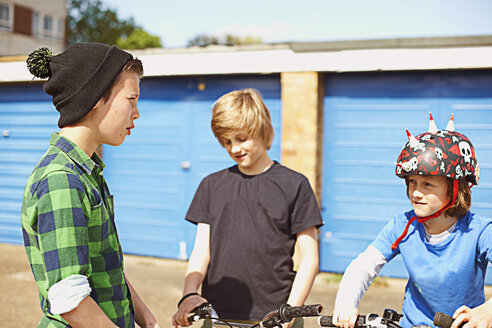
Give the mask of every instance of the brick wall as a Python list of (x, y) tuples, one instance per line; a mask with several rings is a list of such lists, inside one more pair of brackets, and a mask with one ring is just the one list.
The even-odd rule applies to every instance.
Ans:
[(282, 163), (286, 166), (303, 174), (308, 178), (319, 202), (321, 198), (321, 175), (322, 125), (323, 101), (324, 89), (322, 75), (317, 72), (286, 72), (281, 74), (282, 102)]

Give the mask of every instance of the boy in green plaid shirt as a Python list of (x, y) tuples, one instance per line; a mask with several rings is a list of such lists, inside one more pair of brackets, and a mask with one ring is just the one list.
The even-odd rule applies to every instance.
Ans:
[(37, 327), (135, 327), (135, 322), (141, 327), (158, 327), (155, 318), (126, 278), (123, 269), (123, 256), (114, 221), (113, 199), (103, 176), (104, 164), (95, 152), (99, 144), (120, 145), (134, 126), (133, 121), (139, 117), (137, 102), (139, 95), (139, 81), (143, 73), (142, 63), (118, 47), (95, 43), (76, 43), (54, 57), (47, 48), (42, 48), (29, 55), (27, 62), (29, 69), (34, 76), (48, 79), (44, 86), (44, 91), (53, 97), (53, 102), (60, 115), (58, 123), (61, 132), (52, 134), (49, 148), (30, 176), (25, 190), (22, 211), (22, 224), (25, 248), (39, 291), (41, 305), (44, 315)]

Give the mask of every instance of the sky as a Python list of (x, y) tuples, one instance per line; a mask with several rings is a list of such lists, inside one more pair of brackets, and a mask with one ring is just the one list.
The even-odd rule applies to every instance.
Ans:
[(227, 33), (239, 36), (260, 37), (264, 43), (277, 43), (297, 41), (328, 41), (447, 36), (492, 35), (492, 0), (241, 0), (100, 0), (108, 7), (116, 11), (119, 17), (125, 19), (131, 17), (149, 33), (160, 36), (165, 48), (185, 47), (188, 40), (200, 34), (214, 35), (220, 37)]

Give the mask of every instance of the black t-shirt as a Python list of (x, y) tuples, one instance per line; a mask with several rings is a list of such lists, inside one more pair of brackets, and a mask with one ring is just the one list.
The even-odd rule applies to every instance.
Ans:
[(237, 165), (210, 175), (203, 179), (189, 208), (186, 219), (194, 223), (206, 223), (210, 225), (210, 263), (207, 274), (202, 285), (202, 294), (214, 307), (221, 318), (241, 320), (261, 320), (266, 313), (277, 308), (287, 300), (295, 275), (292, 258), (297, 234), (313, 226), (320, 227), (323, 223), (314, 194), (306, 177), (275, 162), (268, 170), (260, 174), (251, 176), (241, 173)]

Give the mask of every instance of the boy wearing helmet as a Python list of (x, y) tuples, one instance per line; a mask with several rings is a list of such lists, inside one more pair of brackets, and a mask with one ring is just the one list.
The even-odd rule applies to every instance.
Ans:
[(471, 200), (470, 186), (478, 184), (478, 165), (474, 149), (469, 139), (455, 130), (452, 117), (446, 130), (438, 130), (431, 116), (429, 131), (414, 137), (407, 131), (410, 140), (401, 151), (396, 164), (396, 175), (405, 180), (407, 191), (413, 210), (398, 215), (384, 227), (377, 237), (347, 268), (340, 284), (335, 304), (334, 321), (338, 327), (353, 327), (358, 313), (357, 307), (364, 293), (383, 266), (400, 253), (409, 275), (402, 311), (404, 315), (401, 321), (403, 328), (421, 324), (432, 326), (434, 314), (440, 312), (456, 317), (453, 328), (467, 322), (466, 327), (492, 327), (492, 300), (485, 302), (484, 281), (487, 264), (492, 261), (492, 221), (470, 212)]

